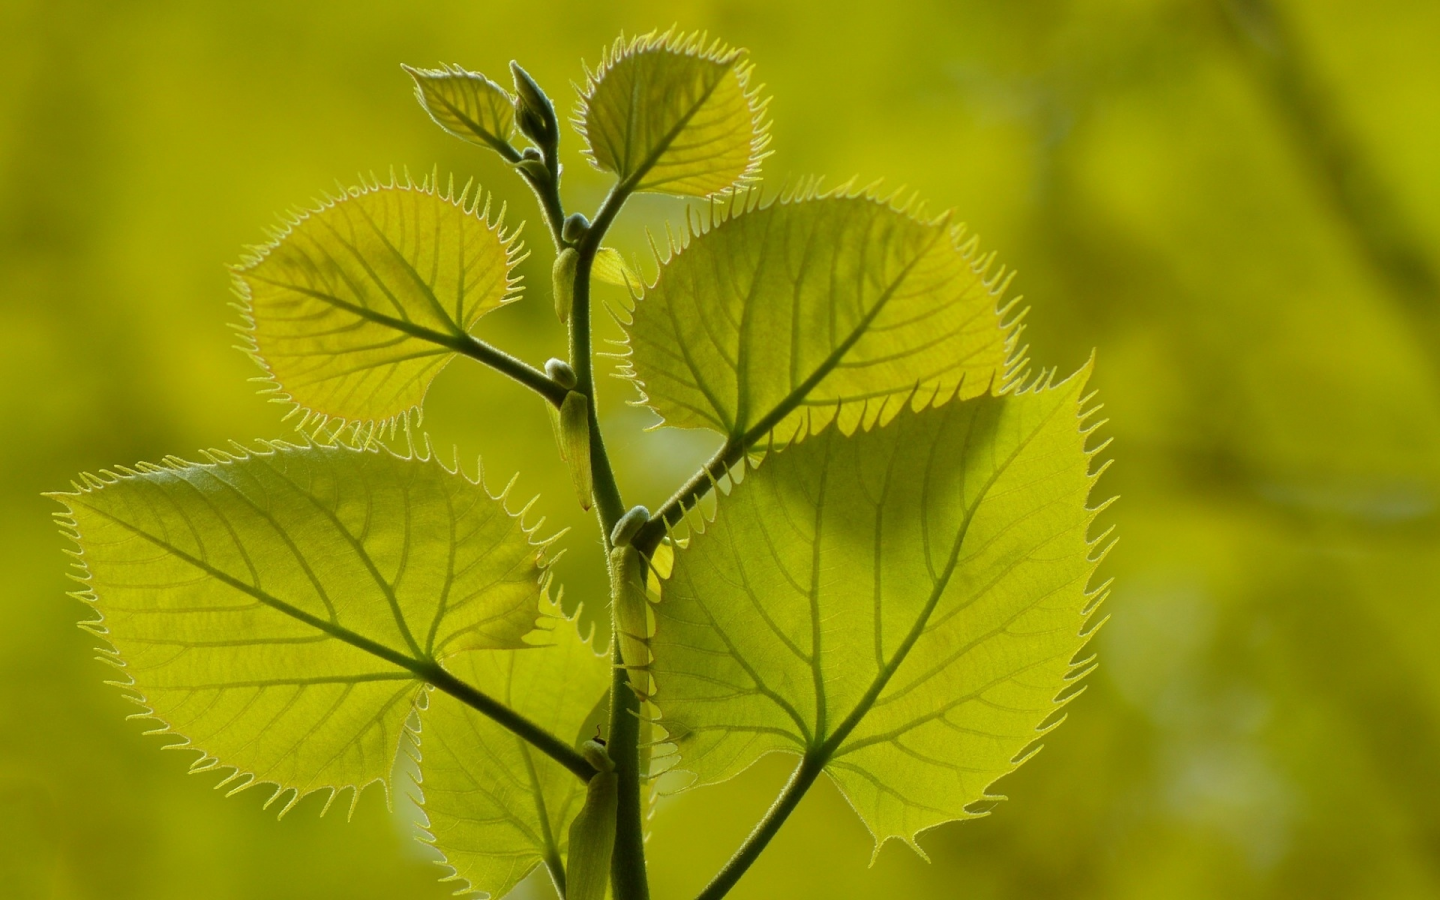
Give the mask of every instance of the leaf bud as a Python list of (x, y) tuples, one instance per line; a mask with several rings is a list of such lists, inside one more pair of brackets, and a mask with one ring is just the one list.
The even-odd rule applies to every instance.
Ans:
[(550, 379), (567, 390), (573, 389), (578, 381), (576, 375), (569, 362), (556, 358), (551, 358), (545, 364), (545, 370)]
[(531, 181), (542, 184), (546, 183), (550, 178), (550, 171), (543, 161), (537, 157), (527, 157), (522, 158), (514, 164), (516, 168), (522, 171)]
[(584, 237), (589, 227), (589, 221), (583, 214), (577, 212), (570, 215), (565, 219), (562, 229), (562, 238), (566, 243), (576, 244)]
[(511, 68), (516, 90), (515, 108), (517, 125), (521, 132), (543, 149), (554, 147), (559, 135), (559, 124), (553, 105), (548, 97), (535, 81), (516, 62), (512, 61)]
[(620, 517), (612, 531), (611, 538), (612, 545), (618, 547), (624, 547), (629, 545), (634, 536), (644, 524), (649, 521), (650, 513), (644, 505), (638, 505), (633, 507)]

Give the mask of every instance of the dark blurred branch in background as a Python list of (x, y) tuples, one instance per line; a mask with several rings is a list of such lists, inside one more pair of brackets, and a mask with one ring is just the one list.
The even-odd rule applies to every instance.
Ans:
[(1288, 20), (1271, 0), (1214, 0), (1220, 7), (1237, 46), (1285, 120), (1296, 147), (1350, 231), (1362, 255), (1413, 314), (1420, 314), (1428, 327), (1440, 310), (1440, 272), (1408, 219), (1360, 148), (1319, 81)]

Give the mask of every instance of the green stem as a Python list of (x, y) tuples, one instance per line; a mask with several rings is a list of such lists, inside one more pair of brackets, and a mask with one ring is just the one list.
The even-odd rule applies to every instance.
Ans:
[(734, 886), (761, 854), (823, 770), (823, 761), (812, 753), (807, 753), (769, 810), (736, 853), (698, 896), (696, 900), (720, 900)]
[[(607, 556), (611, 548), (610, 536), (625, 507), (606, 448), (599, 420), (594, 378), (590, 291), (592, 266), (606, 232), (624, 206), (632, 185), (621, 181), (608, 194), (589, 228), (577, 244), (577, 262), (569, 329), (569, 357), (577, 380), (573, 390), (587, 397), (590, 435), (590, 459), (595, 507)], [(610, 726), (607, 750), (616, 766), (618, 796), (615, 845), (612, 860), (612, 889), (615, 900), (648, 900), (639, 763), (639, 702), (619, 657), (619, 641), (612, 622), (612, 648), (616, 656), (611, 691)], [(545, 161), (552, 176), (544, 183), (525, 176), (539, 197), (558, 250), (566, 246), (563, 237), (564, 210), (558, 191), (558, 162), (548, 153)]]
[(400, 663), (436, 688), (485, 715), (523, 739), (585, 781), (590, 779), (597, 771), (580, 753), (568, 744), (514, 710), (453, 675), (434, 662), (421, 662), (404, 657), (404, 662)]
[(740, 441), (728, 440), (711, 459), (684, 485), (642, 526), (631, 542), (642, 555), (648, 556), (663, 537), (668, 527), (678, 525), (686, 513), (696, 505), (709, 491), (742, 457), (746, 448)]
[[(612, 679), (609, 741), (606, 747), (616, 766), (618, 799), (615, 842), (612, 860), (612, 889), (615, 900), (649, 900), (644, 847), (644, 825), (641, 797), (642, 788), (638, 749), (640, 704), (621, 662), (619, 637), (612, 626), (612, 646), (615, 667)], [(595, 504), (607, 553), (611, 548), (610, 534), (625, 508), (604, 443), (599, 421), (594, 386), (591, 325), (590, 274), (602, 239), (624, 204), (630, 189), (624, 182), (613, 187), (583, 238), (579, 242), (574, 301), (570, 322), (571, 358), (577, 379), (576, 389), (589, 397), (591, 462)], [(617, 599), (612, 597), (612, 614)]]

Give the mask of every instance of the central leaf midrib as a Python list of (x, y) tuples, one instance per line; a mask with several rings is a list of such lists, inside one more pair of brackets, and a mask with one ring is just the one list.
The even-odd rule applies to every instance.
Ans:
[(804, 400), (835, 367), (868, 330), (869, 326), (888, 303), (922, 257), (930, 250), (944, 233), (938, 231), (927, 245), (908, 261), (891, 284), (882, 293), (874, 305), (861, 319), (846, 337), (820, 364), (810, 376), (775, 406), (772, 411), (741, 436), (740, 441), (746, 447), (752, 446), (786, 417)]
[(853, 710), (820, 749), (820, 759), (827, 762), (868, 713), (881, 693), (902, 664), (922, 634), (926, 623), (936, 607), (958, 564), (960, 551), (976, 512), (998, 480), (1014, 463), (1020, 454), (1066, 405), (1060, 401), (1017, 445), (1002, 464), (997, 465), (980, 490), (973, 505), (967, 511), (958, 536), (952, 546), (945, 569), (937, 580), (925, 605), (888, 665), (877, 674), (871, 685)]

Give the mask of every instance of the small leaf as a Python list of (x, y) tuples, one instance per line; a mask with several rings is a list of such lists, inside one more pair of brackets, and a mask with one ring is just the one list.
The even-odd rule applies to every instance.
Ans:
[(598, 71), (590, 75), (574, 122), (588, 143), (587, 153), (598, 168), (614, 173), (633, 190), (705, 197), (754, 179), (768, 139), (762, 104), (750, 86), (751, 66), (744, 61), (744, 51), (727, 48), (718, 41), (707, 45), (703, 34), (681, 36), (669, 31), (615, 42), (604, 57)]
[(559, 252), (552, 267), (552, 294), (556, 316), (562, 325), (568, 324), (572, 311), (574, 300), (574, 285), (577, 272), (579, 257), (578, 251), (572, 247), (566, 247)]
[(593, 481), (590, 454), (589, 407), (586, 395), (572, 390), (565, 396), (556, 420), (552, 420), (552, 424), (558, 421), (557, 434), (561, 458), (567, 465), (578, 501), (583, 509), (587, 511), (592, 507)]
[(421, 681), (404, 662), (445, 658), (466, 650), (516, 648), (535, 626), (543, 571), (540, 551), (520, 522), (478, 484), (427, 459), (399, 457), (388, 450), (273, 444), (255, 450), (211, 451), (203, 464), (179, 460), (87, 476), (74, 492), (53, 495), (67, 508), (66, 529), (79, 546), (80, 594), (101, 616), (87, 626), (114, 646), (106, 655), (126, 674), (119, 683), (159, 726), (202, 754), (193, 770), (232, 767), (236, 791), (261, 782), (277, 786), (271, 800), (292, 789), (291, 804), (314, 790), (358, 789), (387, 777)]
[[(458, 878), (493, 897), (502, 897), (542, 861), (557, 867), (566, 853), (570, 827), (586, 800), (586, 783), (503, 728), (447, 695), (431, 691), (421, 718), (421, 732), (417, 737), (421, 758), (423, 803), (430, 834)], [(454, 672), (556, 735), (574, 735), (577, 747), (586, 739), (595, 708), (604, 702), (612, 675), (608, 657), (596, 654), (577, 630), (577, 620), (563, 618), (557, 604), (546, 600), (547, 621), (553, 623), (552, 646), (542, 650), (465, 654), (454, 661)]]
[(623, 663), (630, 670), (629, 681), (641, 700), (647, 699), (651, 689), (645, 670), (651, 660), (649, 645), (651, 630), (651, 615), (644, 566), (638, 550), (628, 544), (615, 546), (610, 553), (609, 567), (614, 620)]
[(999, 388), (1019, 362), (1011, 359), (1016, 328), (996, 307), (1007, 281), (1002, 270), (993, 273), (993, 255), (982, 256), (942, 219), (925, 220), (872, 197), (839, 191), (817, 196), (805, 194), (760, 207), (754, 196), (713, 209), (708, 226), (693, 228), (688, 244), (665, 261), (656, 284), (637, 304), (629, 329), (633, 372), (651, 408), (672, 426), (713, 428), (748, 446), (771, 432), (778, 443), (821, 429), (838, 417), (842, 430), (889, 419), (908, 398), (967, 399)]
[(447, 132), (466, 141), (495, 149), (508, 157), (515, 153), (508, 143), (514, 132), (514, 100), (505, 90), (481, 74), (468, 71), (461, 67), (448, 65), (438, 70), (401, 66), (416, 82), (416, 99), (436, 123)]
[(598, 281), (615, 286), (627, 288), (634, 297), (643, 294), (643, 281), (618, 250), (603, 246), (596, 254), (592, 267), (592, 276)]
[(514, 236), (488, 220), (488, 200), (469, 199), (469, 185), (456, 197), (452, 187), (441, 194), (430, 181), (417, 185), (409, 181), (356, 188), (294, 218), (280, 235), (234, 270), (253, 357), (269, 372), (277, 394), (306, 411), (306, 420), (375, 423), (392, 422), (419, 408), (434, 377), (452, 359), (479, 317), (515, 299), (519, 281), (509, 276), (520, 248)]
[(570, 826), (570, 833), (565, 900), (604, 900), (609, 883), (615, 837), (617, 803), (617, 778), (612, 761), (596, 741), (587, 741), (583, 749), (587, 758), (598, 770), (586, 785), (586, 797), (583, 807)]
[(1086, 592), (1097, 558), (1086, 532), (1096, 513), (1085, 505), (1093, 481), (1080, 398), (1089, 368), (1062, 384), (900, 413), (890, 424), (847, 437), (836, 428), (773, 455), (718, 501), (716, 520), (678, 556), (656, 611), (652, 669), (661, 721), (678, 747), (681, 767), (708, 784), (734, 776), (767, 752), (810, 753), (839, 786), (880, 844), (893, 837), (911, 844), (921, 830), (976, 814), (969, 804), (994, 798), (990, 784), (1015, 768), (1087, 668), (1072, 662), (1085, 643), (1097, 592)]

